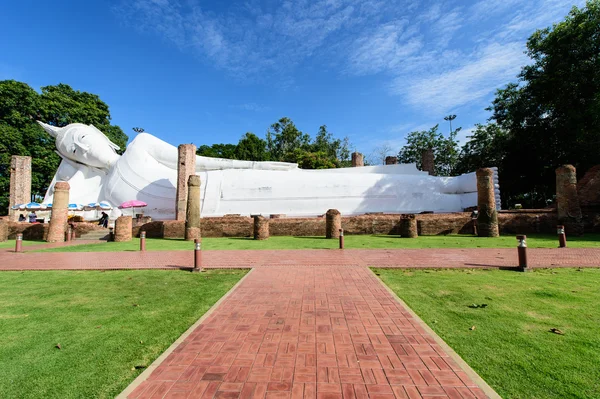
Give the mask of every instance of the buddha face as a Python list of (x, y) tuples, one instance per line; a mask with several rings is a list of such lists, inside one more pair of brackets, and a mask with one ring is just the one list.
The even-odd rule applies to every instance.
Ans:
[(90, 166), (102, 169), (109, 169), (120, 157), (115, 151), (120, 148), (113, 143), (100, 131), (92, 125), (86, 125), (77, 123), (66, 126), (62, 128), (58, 128), (39, 122), (38, 122), (46, 131), (56, 139), (56, 147), (61, 156), (73, 161)]

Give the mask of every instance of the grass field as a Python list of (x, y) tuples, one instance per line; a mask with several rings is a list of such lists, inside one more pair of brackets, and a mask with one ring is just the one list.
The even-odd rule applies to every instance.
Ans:
[[(413, 239), (404, 239), (397, 236), (381, 235), (346, 235), (345, 240), (345, 248), (492, 248), (515, 248), (517, 243), (515, 236), (504, 236), (497, 238), (480, 238), (469, 235), (423, 236)], [(254, 249), (258, 250), (279, 249), (329, 249), (338, 248), (338, 239), (326, 239), (322, 237), (295, 237), (277, 236), (264, 240), (254, 240), (250, 238), (203, 238), (201, 247), (205, 250), (222, 250), (226, 249), (239, 250)], [(131, 251), (139, 251), (139, 239), (134, 239), (129, 242), (83, 245), (47, 249), (42, 251), (57, 252)], [(193, 249), (193, 243), (178, 239), (148, 239), (146, 241), (147, 250), (188, 250)], [(528, 237), (528, 246), (532, 248), (553, 248), (558, 246), (557, 237), (552, 235), (533, 235)], [(600, 247), (600, 234), (587, 234), (583, 237), (570, 238), (567, 244), (571, 247)]]
[[(543, 269), (528, 273), (492, 270), (408, 270), (374, 269), (375, 273), (401, 298), (477, 372), (504, 398), (600, 398), (600, 269)], [(559, 329), (564, 335), (549, 332), (554, 328)], [(484, 304), (488, 307), (475, 307)]]
[[(15, 247), (15, 240), (9, 240), (4, 242), (0, 242), (0, 249), (6, 249), (4, 248), (14, 249)], [(35, 240), (31, 241), (27, 240), (23, 240), (22, 243), (23, 246), (35, 245), (44, 244), (45, 242), (40, 240), (40, 241)]]
[(201, 274), (173, 271), (49, 272), (1, 272), (0, 284), (0, 398), (113, 398), (120, 392), (157, 357), (236, 283), (247, 272), (239, 270), (223, 271), (214, 270)]

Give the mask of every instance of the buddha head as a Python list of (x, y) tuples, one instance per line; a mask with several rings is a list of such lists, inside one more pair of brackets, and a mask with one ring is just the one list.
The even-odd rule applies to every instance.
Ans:
[(64, 158), (86, 165), (103, 169), (109, 169), (121, 157), (115, 152), (120, 148), (108, 139), (102, 132), (92, 125), (88, 125), (77, 123), (70, 124), (64, 127), (60, 128), (43, 123), (38, 121), (45, 131), (55, 138), (55, 143), (58, 153)]

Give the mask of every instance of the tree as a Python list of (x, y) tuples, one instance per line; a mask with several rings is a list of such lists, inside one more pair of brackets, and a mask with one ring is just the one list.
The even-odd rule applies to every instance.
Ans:
[(93, 124), (124, 150), (128, 138), (118, 126), (111, 125), (108, 107), (97, 95), (73, 90), (70, 86), (62, 84), (42, 88), (42, 95), (38, 93), (25, 83), (10, 80), (0, 81), (0, 194), (0, 212), (5, 213), (8, 208), (8, 197), (10, 181), (10, 155), (32, 156), (32, 197), (38, 198), (44, 195), (60, 162), (60, 158), (55, 152), (54, 139), (35, 123), (36, 119), (56, 126), (62, 126), (73, 122)]
[(367, 158), (367, 163), (371, 165), (384, 165), (386, 157), (393, 151), (392, 147), (388, 144), (382, 144), (382, 145), (375, 147), (371, 153)]
[(210, 146), (206, 145), (201, 145), (197, 150), (196, 154), (202, 156), (219, 158), (234, 159), (238, 159), (236, 155), (237, 147), (235, 144), (214, 144)]
[(477, 124), (471, 136), (466, 136), (469, 140), (462, 147), (456, 167), (456, 173), (466, 173), (475, 171), (479, 168), (495, 166), (501, 168), (504, 163), (507, 148), (508, 138), (508, 133), (495, 123), (490, 123), (485, 125)]
[(257, 136), (253, 133), (247, 132), (239, 141), (237, 145), (236, 152), (237, 159), (243, 160), (256, 161), (264, 161), (268, 160), (267, 146), (267, 142)]
[(439, 176), (451, 176), (455, 174), (459, 156), (459, 150), (457, 141), (455, 139), (456, 135), (461, 129), (460, 127), (456, 129), (446, 138), (439, 131), (439, 125), (436, 125), (427, 131), (415, 131), (408, 134), (406, 138), (407, 143), (400, 151), (398, 155), (399, 162), (404, 163), (416, 163), (418, 168), (421, 169), (421, 160), (423, 151), (432, 149), (434, 153), (435, 163), (435, 173)]
[(519, 179), (520, 183), (509, 188), (508, 194), (516, 199), (519, 195), (526, 200), (528, 206), (544, 206), (546, 199), (551, 198), (555, 189), (555, 169), (562, 164), (570, 163), (576, 166), (580, 175), (598, 162), (597, 150), (600, 146), (600, 0), (589, 0), (583, 8), (574, 7), (562, 22), (550, 27), (536, 31), (527, 41), (527, 53), (534, 63), (521, 69), (518, 83), (512, 83), (497, 92), (491, 107), (493, 120), (508, 133), (508, 146), (505, 161), (505, 173), (515, 173), (509, 177), (511, 181)]

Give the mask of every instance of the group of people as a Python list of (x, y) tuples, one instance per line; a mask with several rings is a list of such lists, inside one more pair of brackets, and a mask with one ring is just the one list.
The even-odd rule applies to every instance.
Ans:
[[(23, 222), (27, 221), (30, 223), (36, 223), (37, 221), (37, 215), (33, 209), (27, 216), (27, 218), (24, 214), (20, 214), (19, 217), (18, 221)], [(102, 212), (102, 214), (98, 222), (98, 225), (100, 225), (107, 229), (108, 226), (109, 215), (106, 212)]]
[(18, 221), (20, 222), (24, 222), (27, 221), (30, 223), (36, 223), (37, 221), (37, 214), (32, 210), (25, 218), (25, 215), (20, 213)]

